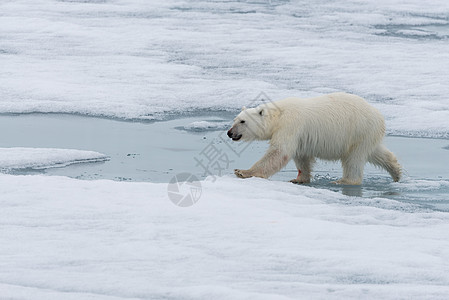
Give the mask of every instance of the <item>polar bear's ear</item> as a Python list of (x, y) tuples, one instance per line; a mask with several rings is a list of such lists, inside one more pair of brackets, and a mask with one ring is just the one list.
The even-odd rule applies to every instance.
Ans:
[(264, 115), (264, 111), (262, 108), (259, 112), (259, 115), (262, 116)]
[(244, 105), (242, 108), (242, 111), (246, 110), (246, 107)]

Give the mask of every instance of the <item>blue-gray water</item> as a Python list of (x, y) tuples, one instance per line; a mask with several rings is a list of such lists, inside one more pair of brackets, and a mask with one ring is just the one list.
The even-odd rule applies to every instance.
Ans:
[[(215, 176), (231, 174), (234, 168), (248, 168), (263, 155), (268, 146), (265, 142), (247, 144), (232, 142), (226, 136), (226, 124), (230, 123), (230, 115), (198, 116), (153, 123), (129, 122), (73, 115), (43, 114), (30, 114), (26, 115), (0, 115), (0, 126), (2, 130), (0, 147), (42, 147), (65, 148), (98, 151), (112, 158), (107, 162), (72, 165), (64, 168), (51, 168), (43, 170), (12, 170), (16, 174), (31, 174), (42, 173), (50, 175), (62, 175), (82, 179), (106, 179), (136, 181), (167, 182), (175, 175), (181, 172), (190, 172), (203, 179), (207, 174)], [(393, 184), (387, 173), (367, 164), (365, 171), (364, 183), (362, 187), (342, 187), (333, 185), (328, 182), (341, 176), (341, 168), (339, 163), (318, 161), (314, 171), (315, 179), (311, 186), (338, 191), (348, 195), (368, 197), (382, 197), (416, 203), (426, 207), (442, 210), (449, 210), (449, 141), (441, 139), (427, 139), (396, 137), (386, 137), (385, 143), (398, 157), (405, 171), (403, 184)], [(284, 170), (273, 176), (271, 180), (287, 181), (296, 177), (296, 170), (292, 162)], [(187, 125), (200, 121), (208, 121), (212, 128), (191, 128)], [(417, 187), (412, 183), (422, 179)]]

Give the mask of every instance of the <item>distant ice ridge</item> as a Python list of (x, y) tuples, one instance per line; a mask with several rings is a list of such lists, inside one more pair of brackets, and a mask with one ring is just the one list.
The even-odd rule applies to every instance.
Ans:
[(54, 167), (62, 167), (76, 163), (97, 162), (104, 161), (110, 159), (105, 155), (99, 152), (70, 149), (44, 148), (30, 148), (14, 147), (12, 148), (0, 148), (0, 170), (3, 171), (23, 169), (42, 169)]
[(388, 133), (398, 135), (448, 138), (449, 103), (447, 99), (449, 71), (449, 1), (433, 0), (426, 1), (416, 0), (322, 1), (318, 4), (294, 1), (178, 1), (174, 0), (64, 1), (43, 0), (37, 5), (31, 0), (0, 2), (2, 36), (0, 46), (0, 113), (49, 112), (62, 112), (130, 119), (162, 119), (182, 112), (208, 109), (233, 111), (237, 112), (242, 105), (248, 105), (262, 91), (275, 101), (288, 96), (306, 97), (337, 91), (349, 92), (362, 96), (382, 111), (386, 118)]

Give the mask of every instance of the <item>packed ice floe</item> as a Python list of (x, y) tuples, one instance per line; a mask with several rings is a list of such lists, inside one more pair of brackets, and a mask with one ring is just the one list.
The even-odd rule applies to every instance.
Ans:
[(55, 167), (62, 167), (78, 163), (98, 162), (110, 159), (104, 154), (92, 151), (88, 151), (71, 149), (39, 148), (10, 147), (12, 148), (0, 148), (0, 170), (6, 172), (11, 170), (32, 169), (43, 169)]
[(0, 175), (1, 200), (0, 221), (1, 254), (0, 283), (1, 297), (20, 299), (198, 299), (445, 299), (449, 292), (449, 214), (439, 212), (412, 210), (412, 205), (383, 199), (366, 199), (349, 197), (323, 189), (257, 179), (240, 180), (224, 177), (201, 182), (202, 195), (194, 206), (187, 208), (176, 207), (167, 197), (167, 184), (102, 181), (82, 181), (64, 177)]
[(431, 1), (323, 1), (318, 4), (296, 1), (59, 1), (45, 0), (36, 5), (31, 1), (5, 1), (0, 4), (2, 36), (0, 47), (0, 113), (61, 112), (144, 120), (163, 119), (178, 113), (212, 110), (238, 111), (242, 105), (256, 105), (259, 93), (263, 92), (272, 100), (293, 96), (306, 97), (336, 91), (352, 92), (365, 98), (386, 115), (388, 133), (419, 137), (448, 137), (449, 104), (447, 100), (449, 69), (449, 2), (435, 0)]
[(211, 131), (217, 131), (221, 130), (222, 131), (227, 129), (231, 126), (229, 121), (219, 121), (221, 120), (213, 121), (208, 121), (202, 120), (204, 121), (196, 121), (188, 124), (179, 129), (182, 129), (188, 131), (198, 132)]

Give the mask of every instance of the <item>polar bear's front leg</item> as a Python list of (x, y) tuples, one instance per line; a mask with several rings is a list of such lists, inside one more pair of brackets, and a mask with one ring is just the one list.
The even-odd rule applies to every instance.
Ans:
[(250, 170), (245, 170), (235, 169), (234, 172), (235, 175), (240, 178), (249, 178), (255, 176), (251, 174)]
[(264, 156), (258, 161), (248, 170), (243, 170), (235, 169), (234, 174), (240, 178), (259, 177), (264, 178), (268, 178), (281, 170), (287, 164), (290, 159), (289, 155), (279, 149), (270, 148)]

